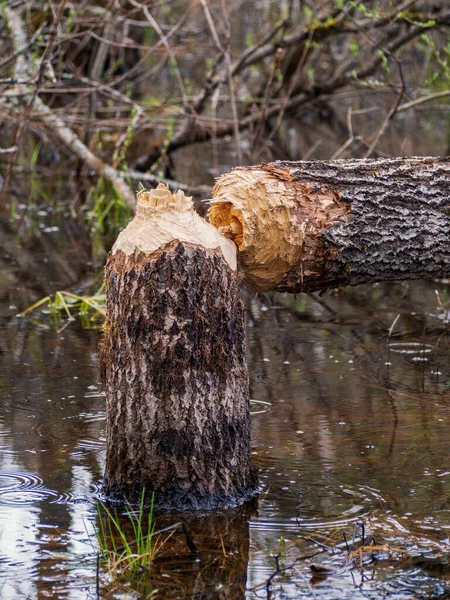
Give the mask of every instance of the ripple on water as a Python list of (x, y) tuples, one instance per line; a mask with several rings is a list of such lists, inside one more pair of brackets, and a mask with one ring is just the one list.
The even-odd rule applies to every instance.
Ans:
[(297, 525), (302, 529), (315, 529), (344, 528), (357, 522), (369, 514), (373, 515), (376, 511), (387, 506), (388, 502), (379, 491), (367, 486), (353, 487), (345, 485), (317, 490), (309, 489), (303, 496), (299, 505), (299, 512), (296, 518)]
[(38, 476), (34, 474), (22, 473), (0, 473), (0, 506), (15, 506), (35, 504), (48, 499), (52, 503), (62, 504), (84, 502), (86, 499), (71, 493), (59, 493), (45, 487), (42, 479)]
[(55, 504), (88, 504), (92, 501), (89, 498), (68, 492), (63, 493), (57, 495), (57, 497), (50, 503)]
[[(55, 425), (47, 422), (42, 422), (35, 426), (33, 429), (38, 437), (43, 440), (50, 441), (54, 442), (58, 440), (58, 436), (51, 430)], [(59, 437), (62, 438), (61, 434)]]
[(32, 504), (50, 498), (54, 498), (59, 495), (55, 492), (44, 487), (42, 479), (36, 475), (32, 474), (18, 473), (0, 473), (0, 505), (17, 505)]
[(106, 392), (104, 391), (99, 391), (95, 389), (86, 393), (84, 396), (84, 398), (97, 398), (106, 397)]
[(106, 440), (101, 436), (97, 438), (91, 437), (84, 437), (83, 439), (79, 440), (76, 446), (75, 451), (95, 451), (104, 450), (106, 442)]
[(250, 413), (252, 416), (260, 414), (263, 414), (267, 412), (271, 409), (272, 405), (270, 402), (260, 400), (252, 399), (250, 401), (251, 410)]
[(426, 344), (421, 342), (393, 342), (389, 344), (389, 349), (393, 352), (406, 355), (418, 355), (430, 353), (434, 347), (430, 344)]
[(91, 412), (81, 412), (79, 416), (81, 420), (82, 419), (84, 423), (93, 423), (97, 422), (106, 421), (106, 415), (105, 410), (99, 410), (101, 411)]
[[(37, 577), (39, 573), (37, 564), (32, 561), (26, 560), (21, 562), (17, 561), (11, 561), (6, 558), (0, 557), (0, 574), (2, 598), (16, 598), (25, 597), (17, 589), (22, 577), (27, 580)], [(11, 594), (7, 593), (8, 589), (4, 587), (8, 585), (8, 581), (11, 589)], [(11, 577), (12, 570), (14, 574), (14, 581)]]

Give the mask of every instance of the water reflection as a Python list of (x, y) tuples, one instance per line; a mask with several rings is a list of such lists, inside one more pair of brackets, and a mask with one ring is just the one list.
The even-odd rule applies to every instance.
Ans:
[[(432, 284), (402, 284), (348, 290), (345, 296), (251, 298), (247, 299), (249, 364), (251, 376), (253, 458), (259, 469), (262, 488), (257, 511), (184, 519), (185, 528), (175, 532), (156, 561), (151, 578), (126, 590), (128, 597), (140, 597), (157, 589), (160, 598), (379, 598), (381, 594), (396, 598), (437, 597), (449, 593), (447, 556), (450, 552), (450, 471), (447, 433), (450, 425), (448, 337)], [(74, 598), (96, 597), (95, 491), (102, 474), (104, 454), (104, 396), (97, 386), (96, 365), (98, 333), (81, 330), (75, 323), (60, 333), (13, 318), (20, 306), (20, 295), (2, 293), (0, 312), (1, 339), (0, 490), (0, 587), (2, 599), (51, 597)], [(361, 545), (360, 523), (364, 524), (366, 539), (374, 538), (378, 546), (405, 548), (406, 553), (367, 552), (363, 568), (348, 563), (347, 543)], [(125, 590), (112, 583), (101, 589), (104, 597), (118, 598)], [(35, 300), (40, 291), (29, 289), (22, 301)], [(282, 553), (286, 570), (273, 577)], [(178, 517), (158, 517), (158, 528)], [(186, 532), (198, 550), (197, 555), (187, 541)], [(441, 296), (445, 297), (446, 285), (440, 285)]]
[[(313, 550), (304, 543), (307, 537), (333, 548), (344, 540), (345, 533), (351, 540), (353, 524), (362, 522), (377, 542), (405, 544), (409, 554), (422, 553), (435, 557), (449, 552), (449, 508), (446, 432), (449, 424), (448, 368), (446, 358), (449, 343), (435, 329), (435, 321), (423, 319), (423, 312), (412, 315), (406, 287), (416, 291), (421, 306), (435, 302), (433, 288), (422, 284), (407, 286), (377, 286), (371, 289), (350, 291), (345, 300), (328, 297), (322, 305), (303, 298), (294, 309), (301, 324), (296, 326), (295, 317), (283, 310), (284, 298), (279, 298), (269, 310), (257, 313), (249, 304), (251, 319), (249, 333), (251, 347), (252, 397), (272, 401), (272, 411), (252, 418), (256, 454), (268, 499), (260, 503), (259, 515), (252, 525), (252, 540), (258, 540), (259, 554), (267, 556), (278, 548), (273, 534), (286, 537), (292, 544), (293, 561)], [(314, 593), (322, 597), (378, 597), (381, 591), (401, 597), (417, 597), (417, 586), (422, 586), (423, 598), (436, 585), (423, 577), (423, 568), (430, 577), (433, 570), (422, 565), (395, 561), (387, 567), (378, 567), (374, 589), (355, 591), (356, 582), (342, 573), (316, 585)], [(309, 565), (295, 567), (297, 583), (288, 593), (289, 584), (283, 583), (283, 597), (314, 597), (305, 582), (312, 576)], [(262, 560), (257, 568), (250, 562), (250, 578), (255, 582), (268, 577), (275, 565)], [(389, 304), (403, 310), (394, 339), (388, 339), (388, 331), (395, 316)], [(342, 571), (342, 556), (333, 559), (326, 552), (325, 565), (338, 561)], [(414, 358), (425, 354), (429, 359), (427, 368)], [(439, 582), (436, 586), (444, 593), (447, 584)], [(366, 293), (365, 305), (359, 302)]]
[[(155, 560), (150, 574), (137, 589), (138, 593), (154, 591), (156, 597), (167, 598), (192, 598), (218, 600), (231, 600), (244, 599), (247, 587), (247, 570), (249, 558), (249, 519), (255, 511), (256, 503), (252, 502), (240, 510), (214, 515), (204, 515), (200, 517), (188, 517), (181, 515), (157, 518), (158, 527), (165, 527), (176, 522), (180, 525), (163, 544)], [(112, 583), (110, 592), (121, 587)]]

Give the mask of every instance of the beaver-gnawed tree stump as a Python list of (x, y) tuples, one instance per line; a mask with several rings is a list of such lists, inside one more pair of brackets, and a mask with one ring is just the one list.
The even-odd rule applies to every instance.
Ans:
[(213, 191), (214, 200), (210, 210), (210, 220), (224, 235), (234, 240), (239, 249), (240, 273), (246, 286), (255, 291), (299, 292), (321, 290), (335, 287), (404, 279), (431, 279), (450, 275), (450, 157), (406, 157), (402, 158), (320, 161), (277, 162), (250, 167), (240, 167), (221, 176)]
[(137, 502), (144, 487), (148, 497), (154, 492), (155, 506), (166, 509), (210, 509), (238, 505), (255, 493), (256, 478), (250, 464), (250, 426), (248, 381), (243, 310), (236, 278), (236, 247), (196, 214), (190, 201), (181, 191), (174, 195), (161, 184), (156, 190), (139, 193), (136, 217), (119, 236), (108, 258), (106, 269), (107, 301), (107, 317), (100, 355), (100, 367), (107, 398), (107, 447), (104, 489), (109, 498)]
[(240, 273), (246, 286), (256, 291), (276, 290), (295, 293), (382, 281), (450, 276), (450, 158), (409, 158), (284, 162), (235, 169), (220, 178), (214, 190), (209, 225), (194, 212), (191, 201), (180, 192), (173, 196), (165, 186), (138, 195), (137, 216), (120, 235), (108, 259), (106, 271), (108, 316), (99, 360), (107, 393), (107, 445), (105, 489), (109, 497), (137, 501), (143, 488), (155, 495), (156, 506), (172, 509), (218, 508), (239, 504), (255, 492), (256, 480), (250, 465), (249, 403), (243, 313), (236, 280), (236, 246), (239, 252)]

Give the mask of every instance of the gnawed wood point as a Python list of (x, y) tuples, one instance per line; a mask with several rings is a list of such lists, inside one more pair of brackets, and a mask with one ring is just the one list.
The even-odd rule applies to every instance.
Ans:
[(135, 217), (124, 231), (120, 233), (112, 251), (113, 255), (119, 250), (128, 256), (135, 252), (144, 252), (148, 256), (174, 240), (191, 244), (196, 244), (208, 249), (219, 249), (224, 259), (232, 270), (236, 270), (237, 265), (236, 252), (236, 247), (221, 235), (195, 212), (191, 197), (186, 197), (182, 190), (172, 194), (168, 187), (160, 183), (157, 188), (149, 191), (143, 190), (137, 194), (137, 204)]
[(248, 380), (243, 309), (239, 294), (236, 272), (236, 246), (195, 213), (191, 201), (181, 192), (173, 194), (161, 184), (157, 189), (139, 194), (136, 217), (119, 236), (108, 259), (106, 270), (107, 296), (107, 318), (100, 356), (100, 366), (107, 397), (107, 448), (104, 489), (109, 498), (137, 502), (144, 487), (148, 496), (154, 492), (156, 507), (172, 510), (211, 509), (238, 505), (255, 493), (256, 479), (250, 464), (250, 425)]

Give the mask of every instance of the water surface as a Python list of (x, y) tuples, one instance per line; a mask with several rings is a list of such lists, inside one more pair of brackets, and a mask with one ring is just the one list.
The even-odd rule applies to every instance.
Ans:
[[(15, 318), (16, 313), (43, 294), (62, 285), (51, 264), (43, 281), (25, 280), (16, 262), (2, 258), (5, 266), (0, 283), (0, 395), (0, 597), (5, 600), (20, 598), (115, 598), (381, 598), (450, 598), (450, 464), (449, 457), (450, 387), (448, 316), (440, 307), (434, 290), (439, 289), (441, 302), (448, 298), (448, 284), (428, 282), (390, 284), (347, 290), (345, 295), (257, 298), (245, 296), (248, 321), (248, 354), (251, 379), (253, 458), (260, 471), (261, 491), (257, 504), (231, 513), (198, 517), (178, 515), (157, 517), (157, 528), (181, 522), (158, 556), (151, 576), (127, 585), (97, 578), (95, 525), (98, 517), (96, 499), (103, 468), (105, 444), (105, 400), (96, 380), (98, 331), (82, 329), (77, 323), (55, 327), (39, 312), (34, 321)], [(378, 551), (350, 552), (362, 545), (377, 545)]]

